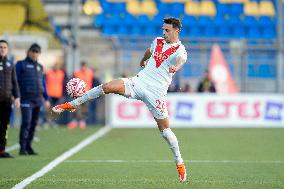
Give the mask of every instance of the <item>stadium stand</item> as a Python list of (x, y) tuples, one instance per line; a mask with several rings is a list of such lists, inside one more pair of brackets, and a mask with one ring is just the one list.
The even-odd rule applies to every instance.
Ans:
[[(201, 77), (203, 72), (206, 67), (206, 62), (210, 57), (210, 44), (205, 45), (199, 40), (204, 38), (208, 41), (220, 43), (223, 39), (225, 43), (221, 46), (228, 61), (231, 70), (234, 76), (244, 69), (248, 78), (262, 78), (271, 79), (276, 78), (276, 51), (273, 47), (271, 52), (268, 53), (260, 49), (256, 50), (262, 43), (268, 46), (275, 44), (277, 19), (276, 17), (275, 2), (272, 0), (207, 0), (200, 1), (194, 0), (152, 0), (140, 1), (136, 0), (130, 1), (126, 0), (122, 1), (114, 1), (100, 0), (105, 12), (94, 17), (94, 25), (102, 30), (102, 34), (106, 37), (112, 37), (114, 35), (122, 49), (122, 60), (129, 61), (132, 60), (126, 57), (130, 55), (126, 51), (137, 52), (142, 51), (146, 48), (145, 41), (149, 43), (154, 36), (161, 35), (161, 21), (164, 16), (173, 16), (178, 17), (182, 20), (183, 24), (181, 35), (189, 46), (190, 54), (188, 62), (191, 64), (185, 66), (181, 75), (183, 79)], [(240, 63), (244, 61), (247, 68), (242, 68), (234, 63), (229, 46), (231, 40), (244, 40), (247, 45), (246, 59), (237, 61)], [(119, 3), (120, 9), (110, 9), (108, 7), (117, 7)], [(193, 39), (198, 39), (195, 46)], [(142, 37), (142, 42), (137, 39)], [(254, 51), (260, 52), (256, 55)], [(146, 6), (149, 10), (145, 10)]]
[[(30, 38), (37, 38), (37, 40), (41, 41), (41, 45), (45, 47), (57, 47), (61, 46), (56, 33), (58, 30), (53, 27), (41, 1), (33, 0), (0, 0), (0, 19), (1, 17), (0, 26), (0, 35), (2, 35), (8, 40), (12, 40), (14, 45), (19, 47), (23, 47), (26, 45), (30, 45), (28, 42)], [(26, 35), (26, 37), (22, 39), (18, 37), (13, 38), (13, 35), (18, 36), (16, 35)]]
[(213, 17), (214, 16), (216, 15), (216, 10), (215, 5), (213, 1), (205, 0), (207, 1), (201, 1), (200, 4), (200, 15), (209, 16)]
[(151, 17), (157, 14), (158, 11), (155, 3), (153, 0), (146, 0), (142, 2), (141, 5), (141, 13), (146, 15), (150, 17)]
[(273, 17), (275, 16), (275, 10), (272, 2), (270, 1), (260, 1), (259, 6), (259, 11), (260, 15), (264, 16), (268, 16)]
[(0, 7), (0, 17), (3, 18), (10, 18), (8, 19), (1, 19), (0, 26), (0, 33), (9, 32), (14, 32), (20, 30), (21, 27), (25, 20), (26, 10), (23, 4), (1, 4)]
[[(276, 57), (277, 52), (276, 39), (277, 9), (275, 0), (81, 0), (82, 6), (79, 20), (81, 32), (83, 32), (84, 40), (84, 48), (80, 49), (82, 55), (87, 56), (93, 51), (98, 52), (96, 55), (91, 55), (92, 58), (98, 56), (112, 47), (118, 51), (115, 61), (123, 67), (127, 67), (131, 66), (133, 73), (137, 71), (133, 61), (137, 61), (145, 49), (155, 36), (160, 36), (162, 33), (161, 29), (162, 19), (167, 16), (173, 16), (178, 17), (182, 20), (183, 26), (181, 33), (182, 41), (186, 45), (189, 52), (188, 62), (182, 71), (181, 76), (182, 80), (194, 80), (202, 76), (204, 69), (206, 69), (210, 55), (212, 44), (219, 43), (222, 50), (231, 70), (238, 80), (244, 76), (240, 74), (246, 73), (247, 81), (251, 79), (265, 79), (269, 85), (277, 76)], [(1, 0), (0, 7), (0, 15), (9, 19), (2, 19), (0, 23), (0, 33), (20, 31), (22, 26), (24, 29), (32, 32), (40, 30), (51, 29), (61, 44), (68, 44), (68, 40), (63, 36), (68, 36), (70, 33), (65, 31), (71, 28), (69, 15), (70, 17), (71, 4), (69, 0), (43, 0), (46, 12), (44, 11), (43, 7), (32, 3), (41, 1), (32, 1), (27, 10), (25, 3), (29, 0)], [(232, 41), (236, 41), (242, 45), (241, 52), (234, 52), (234, 48), (230, 46)], [(84, 9), (84, 3), (92, 3), (91, 9), (85, 10)], [(92, 39), (94, 46), (87, 46)], [(100, 43), (93, 39), (96, 36)], [(111, 59), (105, 65), (109, 64), (113, 60)], [(100, 51), (96, 50), (99, 48), (103, 49)], [(256, 82), (252, 82), (253, 87)]]
[[(140, 1), (136, 0), (126, 1), (115, 1), (99, 0), (105, 12), (95, 17), (94, 22), (95, 26), (101, 28), (105, 36), (118, 35), (155, 35), (157, 26), (158, 26), (161, 18), (165, 16), (174, 16), (182, 19), (185, 29), (182, 34), (183, 36), (196, 37), (227, 37), (232, 38), (261, 39), (261, 38), (272, 39), (276, 37), (276, 24), (275, 7), (273, 1), (268, 0), (254, 1), (238, 0), (240, 1), (219, 1), (207, 0), (203, 1), (181, 0), (164, 1), (158, 0), (148, 0)], [(109, 18), (108, 24), (101, 25), (102, 18)], [(129, 27), (131, 25), (137, 25), (141, 25), (130, 29), (119, 29), (119, 27)], [(146, 28), (153, 27), (145, 32), (145, 28), (141, 27), (148, 23)], [(119, 26), (117, 23), (119, 19)], [(152, 21), (151, 23), (147, 21)]]
[(199, 16), (201, 13), (200, 6), (199, 2), (198, 2), (189, 1), (185, 3), (185, 10), (184, 10), (186, 15)]

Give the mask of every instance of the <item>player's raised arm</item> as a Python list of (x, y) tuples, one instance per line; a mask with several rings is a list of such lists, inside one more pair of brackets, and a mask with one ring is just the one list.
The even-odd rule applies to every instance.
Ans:
[(185, 62), (184, 58), (180, 57), (177, 57), (176, 63), (175, 64), (170, 66), (169, 68), (169, 72), (171, 73), (175, 73), (176, 72), (182, 67)]
[(150, 48), (147, 48), (145, 52), (143, 57), (140, 62), (140, 66), (144, 68), (146, 65), (146, 61), (150, 58), (152, 54), (150, 50)]

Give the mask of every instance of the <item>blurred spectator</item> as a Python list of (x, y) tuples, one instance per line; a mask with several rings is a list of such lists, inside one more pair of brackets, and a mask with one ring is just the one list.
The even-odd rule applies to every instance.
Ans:
[(58, 102), (63, 96), (65, 85), (67, 79), (65, 71), (61, 69), (60, 64), (56, 63), (52, 68), (53, 69), (48, 70), (46, 74), (46, 81), (47, 93), (49, 97), (51, 105), (53, 106), (57, 104), (58, 104)]
[[(81, 64), (80, 69), (76, 70), (75, 69), (74, 76), (75, 78), (79, 78), (86, 82), (86, 91), (90, 90), (92, 88), (94, 75), (93, 70), (92, 70), (88, 67), (87, 63), (83, 61)], [(72, 120), (69, 124), (68, 122), (68, 128), (72, 129), (77, 127), (79, 122), (79, 127), (82, 129), (86, 128), (86, 122), (88, 111), (88, 103), (86, 103), (82, 106), (76, 111)]]
[[(97, 111), (98, 101), (99, 101), (102, 99), (100, 98), (96, 99), (94, 99), (94, 100), (90, 102), (89, 108), (89, 112), (91, 112), (88, 117), (89, 121), (89, 123), (94, 124), (98, 124)], [(98, 74), (96, 69), (93, 70), (94, 74), (92, 86), (93, 87), (99, 86), (101, 83), (101, 82), (97, 74)]]
[[(57, 63), (53, 65), (52, 69), (48, 70), (46, 74), (46, 84), (47, 94), (49, 97), (50, 104), (53, 106), (59, 104), (62, 99), (64, 92), (65, 86), (67, 81), (67, 77), (65, 71), (61, 69), (60, 64)], [(50, 126), (56, 127), (57, 125), (57, 123), (53, 122), (51, 118), (48, 115), (47, 117), (47, 121)]]
[(5, 152), (5, 148), (7, 141), (7, 137), (6, 139), (7, 133), (8, 125), (12, 108), (12, 97), (14, 97), (15, 101), (15, 105), (18, 109), (20, 107), (19, 92), (18, 84), (16, 76), (14, 64), (10, 61), (7, 59), (8, 51), (8, 42), (4, 40), (0, 40), (0, 158), (14, 158), (9, 153)]
[(21, 106), (22, 120), (20, 132), (20, 148), (19, 155), (37, 155), (37, 153), (33, 150), (32, 145), (32, 141), (34, 137), (35, 129), (39, 118), (40, 108), (43, 102), (43, 96), (45, 100), (45, 106), (48, 107), (50, 106), (48, 99), (44, 78), (43, 67), (38, 61), (38, 58), (41, 52), (41, 48), (38, 44), (34, 43), (30, 47), (27, 52), (27, 57), (23, 60), (19, 61), (16, 65), (16, 71), (19, 84), (20, 91), (21, 97)]
[(183, 92), (188, 93), (193, 92), (191, 87), (189, 83), (187, 83), (182, 87), (181, 92)]
[(216, 91), (214, 83), (212, 82), (209, 76), (209, 73), (206, 69), (204, 77), (201, 80), (198, 85), (197, 92), (206, 92), (215, 93)]
[(181, 90), (179, 82), (180, 78), (180, 74), (178, 73), (177, 73), (173, 76), (171, 84), (169, 85), (168, 92), (180, 92)]
[(179, 86), (178, 84), (173, 83), (169, 85), (168, 92), (179, 92), (180, 91)]

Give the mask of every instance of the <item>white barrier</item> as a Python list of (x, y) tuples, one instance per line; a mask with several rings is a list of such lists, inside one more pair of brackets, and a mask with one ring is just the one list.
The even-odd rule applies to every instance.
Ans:
[[(277, 127), (284, 128), (284, 95), (262, 94), (247, 94), (231, 95), (187, 94), (177, 93), (175, 94), (168, 94), (167, 103), (170, 119), (171, 127), (260, 127)], [(144, 127), (157, 127), (150, 113), (144, 103), (140, 101), (127, 99), (117, 95), (111, 95), (109, 98), (107, 111), (108, 119), (108, 123), (113, 127), (131, 127), (135, 128)]]

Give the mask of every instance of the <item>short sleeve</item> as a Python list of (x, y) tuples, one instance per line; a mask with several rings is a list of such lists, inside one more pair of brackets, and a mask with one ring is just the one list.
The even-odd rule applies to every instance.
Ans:
[(185, 49), (183, 48), (176, 53), (178, 53), (176, 57), (182, 57), (180, 58), (184, 59), (185, 63), (187, 60), (187, 53)]
[(157, 38), (155, 38), (151, 44), (150, 47), (150, 52), (153, 53), (154, 52), (157, 41)]

